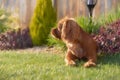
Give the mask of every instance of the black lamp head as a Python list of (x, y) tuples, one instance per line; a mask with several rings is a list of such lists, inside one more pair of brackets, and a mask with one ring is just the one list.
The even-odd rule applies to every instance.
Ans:
[(90, 23), (92, 22), (92, 18), (91, 20), (92, 16), (93, 10), (97, 2), (97, 0), (86, 0), (86, 4), (88, 8), (89, 11)]
[(96, 5), (97, 1), (98, 0), (86, 0), (86, 4), (89, 5)]

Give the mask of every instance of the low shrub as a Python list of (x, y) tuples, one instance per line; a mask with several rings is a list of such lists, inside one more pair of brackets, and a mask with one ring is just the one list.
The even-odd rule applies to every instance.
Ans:
[(61, 47), (61, 49), (65, 50), (66, 48), (65, 42), (64, 44), (63, 41), (53, 38), (50, 34), (47, 40), (48, 43), (47, 44), (48, 46), (52, 46)]
[(77, 23), (81, 26), (83, 30), (91, 34), (92, 33), (97, 33), (98, 30), (100, 26), (99, 23), (98, 23), (94, 21), (95, 22), (90, 22), (90, 19), (85, 17), (79, 17), (77, 18), (76, 19)]
[(119, 43), (120, 39), (120, 7), (118, 7), (116, 11), (112, 10), (114, 11), (110, 11), (112, 12), (110, 13), (109, 14), (105, 16), (101, 16), (96, 20), (97, 22), (100, 26), (99, 30), (97, 34), (94, 34), (93, 38), (96, 40), (99, 46), (99, 48), (102, 53), (111, 54), (117, 53), (120, 52), (120, 41)]
[(21, 49), (31, 47), (33, 46), (30, 35), (29, 34), (29, 28), (20, 29), (20, 28), (17, 30), (13, 30), (7, 31), (4, 33), (0, 34), (0, 50), (4, 50), (15, 49)]
[(112, 54), (120, 52), (120, 20), (117, 21), (111, 24), (108, 24), (105, 26), (100, 27), (99, 31), (97, 35), (95, 34), (93, 37), (97, 42), (99, 46), (101, 52), (103, 53)]

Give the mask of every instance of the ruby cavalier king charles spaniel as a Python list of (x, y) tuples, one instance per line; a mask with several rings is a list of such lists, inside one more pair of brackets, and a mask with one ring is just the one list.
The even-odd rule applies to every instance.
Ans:
[(67, 47), (67, 52), (65, 58), (66, 65), (70, 65), (72, 66), (76, 65), (76, 60), (79, 60), (85, 58), (87, 59), (87, 61), (84, 65), (84, 67), (87, 67), (96, 66), (97, 58), (97, 44), (94, 40), (89, 34), (84, 31), (83, 30), (77, 23), (73, 18), (64, 18), (62, 19), (58, 22), (57, 27), (52, 29), (51, 31), (51, 35), (55, 38), (62, 40), (66, 45)]

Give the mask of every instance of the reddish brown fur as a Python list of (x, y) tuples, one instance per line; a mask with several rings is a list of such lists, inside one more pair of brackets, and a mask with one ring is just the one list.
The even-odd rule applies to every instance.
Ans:
[(84, 31), (82, 29), (73, 19), (69, 18), (65, 18), (61, 20), (60, 20), (57, 26), (57, 28), (52, 29), (51, 33), (54, 37), (59, 39), (63, 41), (66, 45), (68, 49), (65, 57), (65, 61), (67, 65), (76, 65), (76, 59), (80, 59), (84, 57), (88, 59), (88, 60), (84, 65), (85, 67), (96, 66), (97, 56), (97, 46), (96, 42), (92, 39), (90, 35)]

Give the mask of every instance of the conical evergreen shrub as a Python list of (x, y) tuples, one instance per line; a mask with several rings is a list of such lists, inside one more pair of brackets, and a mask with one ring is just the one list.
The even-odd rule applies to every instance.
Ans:
[(37, 0), (37, 4), (32, 18), (30, 24), (30, 34), (32, 39), (33, 45), (37, 46), (45, 44), (47, 40), (48, 36), (50, 32), (50, 30), (54, 25), (54, 24), (56, 21), (56, 13), (52, 5), (52, 4), (51, 0)]

